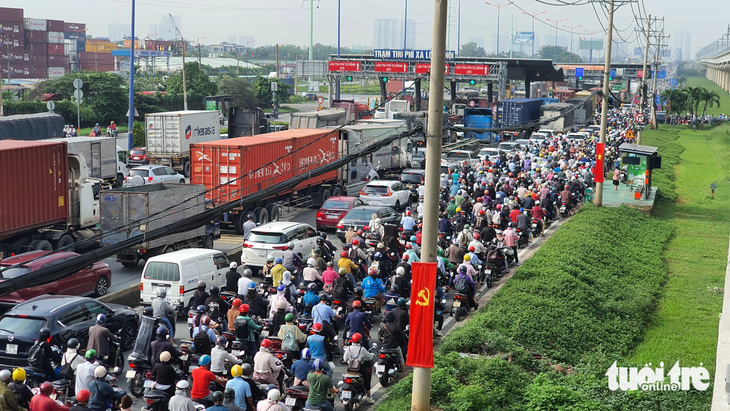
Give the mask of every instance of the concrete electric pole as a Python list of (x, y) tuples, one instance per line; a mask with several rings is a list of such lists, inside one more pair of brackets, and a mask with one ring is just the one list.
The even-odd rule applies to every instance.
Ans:
[[(606, 58), (604, 67), (603, 90), (599, 142), (605, 144), (606, 140), (607, 119), (609, 102), (610, 88), (609, 82), (611, 66), (612, 35), (614, 12), (614, 0), (610, 0), (609, 11), (609, 17), (607, 31)], [(596, 182), (595, 200), (594, 203), (597, 206), (602, 206), (603, 192), (603, 182)], [(604, 169), (598, 170), (594, 172), (605, 174)]]

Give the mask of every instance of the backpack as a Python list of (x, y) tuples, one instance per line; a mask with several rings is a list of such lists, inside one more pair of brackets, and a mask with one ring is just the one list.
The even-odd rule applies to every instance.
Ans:
[(40, 345), (37, 341), (29, 350), (28, 355), (28, 362), (30, 366), (38, 368), (43, 368), (43, 350)]
[[(69, 363), (69, 361), (65, 361), (65, 363), (62, 367), (60, 373), (60, 378), (63, 379), (70, 380), (70, 381), (75, 379), (75, 372), (73, 368), (72, 369), (72, 364), (80, 354), (76, 353)], [(65, 358), (65, 353), (64, 355), (64, 360)]]
[(468, 283), (465, 276), (458, 276), (455, 282), (455, 290), (460, 293), (466, 293), (468, 289)]
[(249, 323), (248, 318), (241, 317), (237, 317), (234, 323), (235, 334), (236, 338), (240, 340), (244, 340), (248, 341), (250, 337)]
[(193, 341), (194, 348), (196, 353), (201, 354), (210, 354), (212, 349), (210, 339), (206, 332), (199, 328), (199, 330), (195, 337)]
[(281, 346), (282, 350), (288, 351), (297, 352), (299, 347), (292, 330), (294, 326), (285, 325), (281, 327), (285, 329), (285, 334), (282, 340), (282, 344)]
[(337, 281), (341, 279), (339, 278), (333, 282), (333, 296), (336, 298), (343, 298), (343, 296), (346, 296), (346, 293), (344, 285), (344, 281)]
[[(348, 370), (353, 371), (359, 371), (361, 364), (359, 360), (355, 357), (354, 357), (349, 360), (348, 361), (347, 366)], [(348, 347), (348, 350), (351, 350), (352, 347)], [(358, 351), (358, 356), (359, 358), (360, 351)], [(360, 350), (362, 350), (362, 347), (359, 347)]]

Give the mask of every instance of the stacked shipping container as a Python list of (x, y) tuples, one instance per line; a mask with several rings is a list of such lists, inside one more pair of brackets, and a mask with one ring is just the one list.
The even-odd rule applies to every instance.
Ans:
[[(8, 60), (13, 61), (18, 59), (18, 63), (26, 65), (19, 71), (24, 72), (31, 59), (24, 47), (24, 40), (25, 32), (23, 14), (23, 9), (7, 8), (0, 8), (0, 72), (3, 78), (7, 78), (8, 74)], [(11, 73), (16, 71), (11, 68)]]

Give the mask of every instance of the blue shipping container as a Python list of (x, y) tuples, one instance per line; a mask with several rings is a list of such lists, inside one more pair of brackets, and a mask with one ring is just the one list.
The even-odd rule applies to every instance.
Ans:
[[(488, 108), (467, 108), (464, 110), (463, 123), (465, 128), (485, 129), (492, 128), (492, 110)], [(493, 133), (489, 132), (478, 134), (475, 132), (465, 132), (464, 138), (470, 139), (493, 141)]]
[(74, 32), (64, 32), (64, 39), (69, 40), (80, 40), (85, 41), (87, 37), (86, 33), (87, 32), (83, 31), (78, 33)]
[(537, 99), (542, 100), (542, 105), (554, 103), (559, 103), (559, 99), (555, 98), (550, 98), (544, 97), (546, 98), (539, 98)]
[(497, 106), (497, 124), (501, 127), (518, 127), (523, 126), (531, 122), (538, 120), (540, 116), (540, 108), (543, 104), (542, 99), (512, 99), (499, 102)]

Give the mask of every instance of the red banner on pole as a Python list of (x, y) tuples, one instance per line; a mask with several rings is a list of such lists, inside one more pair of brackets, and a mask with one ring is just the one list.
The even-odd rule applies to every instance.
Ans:
[(407, 365), (413, 367), (434, 368), (433, 343), (434, 304), (437, 263), (430, 263), (414, 262), (412, 266), (412, 286), (410, 312), (410, 336), (407, 357)]
[(604, 175), (605, 174), (604, 167), (604, 163), (603, 159), (604, 155), (605, 143), (596, 143), (596, 159), (595, 174), (594, 178), (596, 183), (604, 183)]

